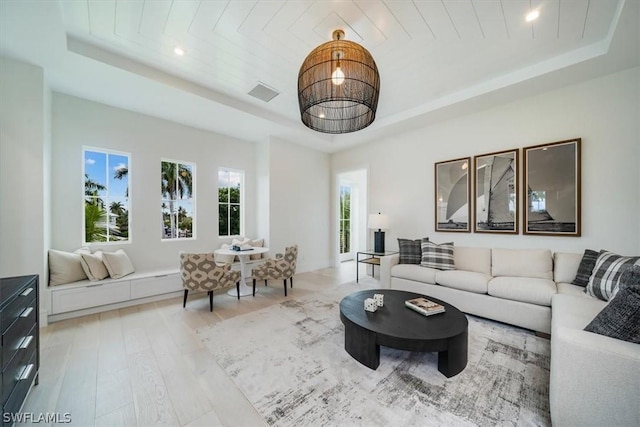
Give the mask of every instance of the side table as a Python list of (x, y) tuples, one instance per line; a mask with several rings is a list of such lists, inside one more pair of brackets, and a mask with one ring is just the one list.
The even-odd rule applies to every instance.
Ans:
[[(375, 266), (380, 264), (380, 257), (397, 254), (397, 251), (393, 251), (377, 252), (372, 249), (369, 249), (365, 251), (361, 251), (357, 252), (356, 257), (356, 282), (360, 281), (359, 280), (359, 263), (368, 264), (372, 266), (372, 276), (376, 275), (375, 274)], [(360, 259), (361, 255), (365, 258)]]

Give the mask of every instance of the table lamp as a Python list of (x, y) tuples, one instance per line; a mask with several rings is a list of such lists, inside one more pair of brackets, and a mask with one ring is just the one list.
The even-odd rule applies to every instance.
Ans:
[(368, 220), (368, 224), (370, 229), (377, 229), (374, 234), (374, 251), (377, 253), (385, 253), (385, 233), (382, 229), (389, 229), (389, 220), (388, 216), (380, 213), (377, 214), (370, 214)]

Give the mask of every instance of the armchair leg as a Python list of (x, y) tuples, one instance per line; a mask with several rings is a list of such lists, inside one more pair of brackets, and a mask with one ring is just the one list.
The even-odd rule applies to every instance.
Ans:
[(291, 276), (290, 279), (290, 287), (293, 288), (293, 276)]
[(267, 282), (268, 282), (265, 278), (265, 286), (267, 286)]
[(285, 298), (287, 295), (287, 281), (288, 280), (284, 279), (284, 288)]
[(255, 297), (256, 281), (255, 277), (253, 280), (253, 297)]
[(188, 289), (185, 289), (184, 291), (183, 308), (187, 307), (186, 306), (186, 304), (188, 293)]
[(213, 308), (213, 291), (208, 291), (210, 306), (210, 312), (212, 312)]
[(240, 281), (238, 281), (237, 283), (236, 281), (237, 295), (237, 299), (240, 300)]

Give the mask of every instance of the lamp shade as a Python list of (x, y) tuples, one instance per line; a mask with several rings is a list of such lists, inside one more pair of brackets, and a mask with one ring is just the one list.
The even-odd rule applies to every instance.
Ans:
[(370, 214), (368, 220), (368, 227), (371, 229), (389, 229), (389, 217), (386, 215), (378, 213), (379, 214)]
[(300, 69), (298, 79), (298, 97), (302, 122), (309, 128), (324, 133), (339, 134), (357, 131), (370, 125), (375, 119), (379, 95), (380, 81), (377, 66), (370, 53), (362, 46), (354, 42), (343, 40), (344, 32), (336, 30), (332, 41), (322, 44), (309, 53)]

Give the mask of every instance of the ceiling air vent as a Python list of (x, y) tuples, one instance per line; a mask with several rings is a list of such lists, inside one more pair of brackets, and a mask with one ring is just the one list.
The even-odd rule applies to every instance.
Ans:
[(265, 102), (268, 102), (278, 95), (280, 93), (275, 90), (260, 82), (247, 94), (252, 96)]

